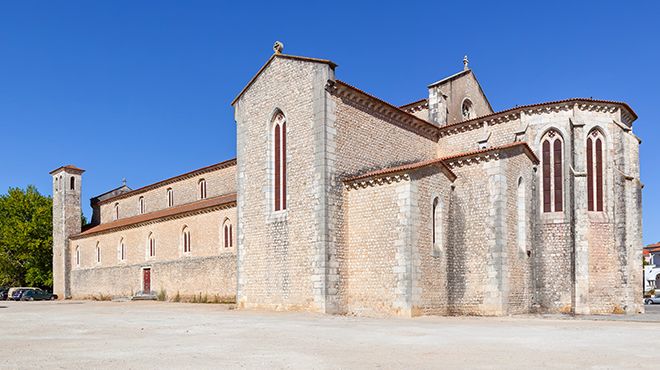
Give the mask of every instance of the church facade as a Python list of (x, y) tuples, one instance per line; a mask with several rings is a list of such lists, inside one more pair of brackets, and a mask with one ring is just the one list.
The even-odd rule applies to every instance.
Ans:
[(582, 314), (631, 313), (642, 312), (641, 184), (639, 174), (639, 138), (632, 132), (636, 113), (624, 102), (578, 98), (521, 106), (495, 113), (466, 60), (462, 71), (429, 85), (426, 98), (397, 107), (336, 78), (332, 61), (282, 54), (280, 46), (234, 100), (238, 157), (134, 190), (123, 186), (92, 199), (93, 222), (80, 228), (82, 169), (69, 165), (53, 170), (54, 290), (60, 297), (127, 296), (145, 292), (166, 292), (168, 297), (205, 296), (220, 300), (236, 300), (238, 307), (364, 315), (502, 315), (537, 312), (560, 312)]

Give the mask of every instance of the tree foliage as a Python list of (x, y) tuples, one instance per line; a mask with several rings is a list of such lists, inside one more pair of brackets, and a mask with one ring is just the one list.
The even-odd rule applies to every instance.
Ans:
[(0, 196), (0, 286), (31, 286), (52, 287), (52, 197), (41, 195), (34, 186), (28, 186), (25, 190), (18, 188), (10, 188), (7, 194)]

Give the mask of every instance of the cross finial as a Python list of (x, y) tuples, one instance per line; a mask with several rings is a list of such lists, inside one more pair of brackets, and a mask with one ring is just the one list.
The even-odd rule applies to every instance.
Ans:
[(273, 46), (273, 51), (277, 54), (281, 54), (284, 47), (284, 45), (282, 42), (278, 41), (276, 41)]
[(468, 70), (469, 69), (468, 65), (469, 61), (468, 62), (468, 57), (466, 54), (463, 59), (464, 69), (464, 70)]
[(123, 178), (122, 181), (122, 185), (125, 186), (126, 186), (127, 181), (126, 178)]

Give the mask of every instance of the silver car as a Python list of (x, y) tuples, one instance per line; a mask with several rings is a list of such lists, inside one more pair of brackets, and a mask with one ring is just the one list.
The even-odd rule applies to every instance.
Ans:
[(645, 298), (644, 301), (645, 304), (660, 304), (660, 294), (656, 294), (655, 296), (649, 298)]

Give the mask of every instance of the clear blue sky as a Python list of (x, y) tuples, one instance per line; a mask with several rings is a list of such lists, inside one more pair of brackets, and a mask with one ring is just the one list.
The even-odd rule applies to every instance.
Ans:
[(134, 188), (235, 156), (235, 126), (230, 102), (271, 54), (274, 40), (284, 41), (286, 53), (331, 59), (339, 64), (336, 76), (397, 105), (425, 97), (427, 84), (460, 70), (465, 53), (496, 111), (523, 104), (575, 97), (588, 97), (627, 101), (640, 115), (634, 129), (643, 141), (641, 148), (645, 243), (660, 241), (660, 177), (656, 144), (660, 143), (660, 21), (660, 5), (655, 1), (534, 2), (474, 1), (387, 2), (335, 1), (266, 2), (174, 1), (0, 1), (0, 192), (34, 183), (42, 193), (51, 194), (50, 170), (69, 162), (87, 170), (84, 179), (85, 214), (90, 215), (87, 199), (119, 185), (124, 176)]

